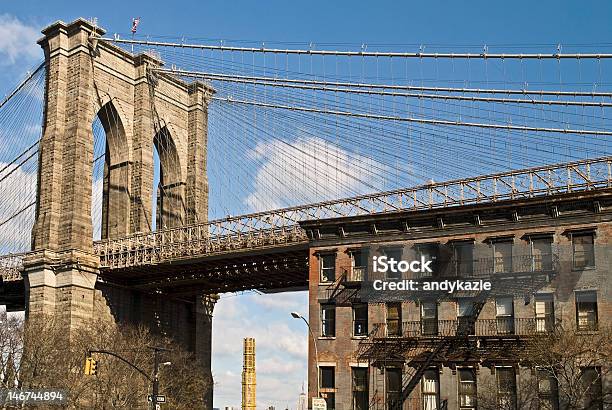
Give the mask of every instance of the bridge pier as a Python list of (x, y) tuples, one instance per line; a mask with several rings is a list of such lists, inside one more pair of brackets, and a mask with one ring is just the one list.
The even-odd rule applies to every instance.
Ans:
[(218, 295), (204, 295), (196, 297), (195, 333), (194, 348), (196, 357), (206, 373), (205, 376), (209, 382), (207, 391), (203, 392), (205, 405), (207, 409), (212, 409), (213, 405), (213, 382), (211, 369), (212, 361), (212, 329), (213, 309), (218, 299)]
[(26, 318), (52, 316), (69, 330), (82, 325), (95, 316), (95, 288), (98, 272), (98, 260), (93, 255), (77, 252), (58, 253), (50, 251), (44, 251), (29, 255), (24, 262), (24, 271), (26, 306)]
[[(207, 295), (178, 299), (156, 288), (145, 292), (126, 286), (126, 278), (112, 279), (101, 270), (99, 257), (94, 253), (92, 203), (94, 182), (102, 182), (102, 240), (150, 231), (153, 222), (152, 201), (154, 164), (153, 151), (156, 146), (159, 155), (161, 188), (158, 227), (170, 227), (207, 220), (208, 202), (208, 185), (206, 171), (207, 117), (208, 103), (214, 91), (202, 82), (189, 83), (166, 74), (154, 75), (149, 68), (164, 65), (156, 56), (144, 54), (134, 55), (119, 47), (96, 39), (105, 31), (86, 20), (80, 19), (68, 24), (59, 21), (42, 30), (44, 36), (39, 42), (45, 53), (46, 83), (43, 131), (40, 148), (36, 219), (32, 234), (32, 252), (23, 262), (26, 319), (53, 317), (70, 340), (77, 328), (93, 320), (146, 325), (153, 332), (170, 338), (194, 354), (203, 368), (210, 387), (202, 392), (206, 408), (212, 408), (211, 343), (212, 313), (216, 298)], [(94, 181), (94, 139), (92, 124), (96, 116), (103, 125), (106, 137), (103, 181)]]

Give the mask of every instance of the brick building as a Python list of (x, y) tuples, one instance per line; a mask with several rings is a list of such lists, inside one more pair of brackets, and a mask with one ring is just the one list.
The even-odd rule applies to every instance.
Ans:
[[(309, 396), (317, 397), (317, 383), (330, 408), (343, 410), (373, 408), (434, 409), (517, 408), (566, 408), (571, 404), (560, 381), (535, 364), (536, 350), (564, 332), (580, 338), (596, 338), (610, 326), (611, 300), (609, 243), (612, 238), (612, 198), (609, 191), (564, 195), (364, 217), (329, 219), (302, 223), (311, 240), (309, 284), (310, 325), (316, 338), (318, 358), (311, 339), (309, 351)], [(612, 389), (610, 362), (595, 359), (576, 364), (585, 390), (579, 399), (581, 408), (602, 408)], [(375, 291), (372, 287), (375, 279), (413, 279), (423, 284), (459, 279), (489, 281), (492, 290), (438, 291)], [(373, 257), (384, 256), (406, 261), (431, 259), (433, 272), (394, 274), (373, 273)]]

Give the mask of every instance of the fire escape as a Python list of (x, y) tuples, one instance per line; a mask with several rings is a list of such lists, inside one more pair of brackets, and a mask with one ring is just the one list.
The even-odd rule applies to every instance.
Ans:
[[(539, 323), (537, 319), (479, 319), (480, 313), (489, 299), (500, 293), (492, 294), (497, 289), (502, 289), (509, 294), (520, 294), (529, 295), (549, 281), (558, 269), (558, 251), (539, 257), (521, 255), (513, 257), (511, 263), (500, 269), (495, 258), (484, 258), (470, 261), (468, 269), (459, 261), (452, 259), (446, 262), (446, 268), (440, 271), (447, 273), (430, 280), (459, 279), (485, 279), (490, 281), (493, 289), (479, 291), (470, 298), (472, 304), (468, 312), (455, 320), (434, 320), (429, 322), (423, 319), (419, 322), (401, 322), (398, 327), (389, 323), (376, 324), (366, 339), (360, 343), (358, 354), (360, 360), (368, 361), (370, 365), (382, 369), (389, 365), (400, 366), (409, 371), (403, 371), (401, 391), (392, 400), (388, 396), (372, 400), (369, 408), (398, 410), (404, 408), (404, 404), (420, 382), (428, 369), (453, 361), (477, 364), (487, 360), (499, 360), (511, 356), (513, 351), (519, 351), (524, 340), (552, 330), (553, 323)], [(439, 410), (447, 408), (447, 402), (443, 399), (438, 406)], [(440, 295), (438, 301), (452, 299), (447, 295)], [(419, 402), (410, 408), (422, 408)]]

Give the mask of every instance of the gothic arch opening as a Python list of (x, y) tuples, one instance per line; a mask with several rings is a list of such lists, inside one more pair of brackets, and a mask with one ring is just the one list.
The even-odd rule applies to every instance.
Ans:
[(129, 233), (129, 215), (130, 207), (129, 186), (130, 176), (127, 140), (123, 123), (113, 102), (109, 101), (100, 108), (92, 124), (92, 130), (94, 137), (94, 151), (92, 183), (92, 217), (94, 240), (119, 237)]
[(177, 149), (169, 129), (165, 126), (154, 136), (154, 158), (156, 162), (154, 165), (154, 177), (153, 202), (153, 213), (155, 220), (155, 229), (166, 229), (183, 225), (185, 220), (185, 183), (182, 178), (181, 166)]

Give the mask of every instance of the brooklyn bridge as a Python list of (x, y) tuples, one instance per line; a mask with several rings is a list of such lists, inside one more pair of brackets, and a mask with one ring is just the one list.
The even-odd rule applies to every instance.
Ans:
[[(191, 347), (210, 369), (210, 339), (215, 295), (248, 290), (271, 292), (308, 289), (312, 271), (319, 268), (313, 247), (331, 236), (347, 238), (346, 226), (364, 222), (368, 234), (382, 242), (387, 235), (416, 237), (424, 229), (418, 222), (424, 214), (436, 215), (435, 226), (442, 230), (458, 211), (517, 208), (588, 198), (593, 204), (593, 214), (606, 215), (612, 179), (610, 62), (612, 54), (558, 49), (532, 52), (497, 50), (398, 50), (382, 45), (337, 50), (328, 45), (288, 48), (130, 38), (109, 35), (94, 21), (80, 19), (70, 23), (56, 22), (44, 29), (39, 43), (46, 57), (0, 104), (0, 275), (0, 302), (12, 310), (25, 310), (28, 316), (48, 314), (63, 318), (69, 331), (91, 317), (154, 324)], [(397, 228), (385, 229), (387, 218), (398, 220)], [(479, 211), (474, 211), (472, 226), (481, 226)], [(547, 204), (547, 215), (557, 216), (558, 208)]]

